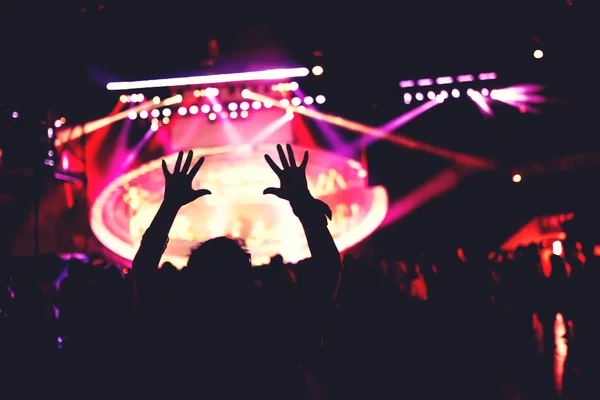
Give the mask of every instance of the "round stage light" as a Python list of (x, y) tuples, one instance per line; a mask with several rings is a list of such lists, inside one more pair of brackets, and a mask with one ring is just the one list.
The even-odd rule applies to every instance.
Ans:
[[(296, 262), (310, 255), (301, 225), (286, 201), (262, 194), (264, 188), (278, 185), (278, 179), (265, 162), (264, 153), (274, 154), (274, 144), (261, 144), (254, 146), (229, 146), (193, 149), (195, 161), (203, 156), (206, 161), (193, 183), (193, 187), (210, 189), (212, 193), (182, 208), (175, 221), (169, 235), (170, 241), (162, 261), (169, 261), (179, 267), (184, 266), (191, 247), (212, 237), (228, 235), (245, 239), (255, 265), (263, 264), (276, 254), (281, 254), (287, 262)], [(343, 157), (336, 153), (318, 149), (309, 149), (297, 145), (293, 148), (298, 156), (306, 150), (310, 150), (310, 159), (307, 169), (307, 180), (312, 194), (327, 203), (333, 211), (333, 219), (328, 226), (340, 251), (347, 249), (362, 240), (377, 228), (386, 215), (388, 203), (386, 190), (380, 186), (368, 188), (366, 178), (366, 173), (359, 162)], [(119, 177), (108, 185), (93, 202), (90, 213), (91, 228), (102, 244), (115, 254), (132, 261), (142, 236), (159, 207), (163, 197), (164, 183), (160, 159), (155, 159)], [(175, 164), (177, 156), (176, 152), (164, 158), (170, 169)]]

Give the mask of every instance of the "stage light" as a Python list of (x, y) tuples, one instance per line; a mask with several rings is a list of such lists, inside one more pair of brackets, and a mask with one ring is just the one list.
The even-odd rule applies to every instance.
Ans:
[(429, 91), (427, 94), (427, 98), (430, 100), (434, 100), (435, 98), (435, 93), (433, 91)]
[(123, 103), (127, 103), (129, 101), (128, 96), (124, 95), (121, 95), (119, 98), (120, 102)]
[(435, 101), (439, 104), (443, 103), (445, 99), (443, 95), (442, 94), (438, 94), (435, 98)]
[(199, 110), (198, 107), (199, 106), (193, 105), (191, 106), (190, 106), (189, 110), (190, 114), (194, 115), (198, 113)]
[(55, 128), (59, 128), (63, 125), (62, 124), (60, 120), (56, 120), (54, 123)]
[(202, 96), (203, 92), (200, 90), (197, 89), (193, 91), (193, 93), (194, 97), (198, 98)]
[(236, 119), (238, 117), (238, 113), (236, 111), (232, 111), (233, 112), (230, 112), (229, 116), (231, 117), (229, 118)]
[(154, 118), (151, 120), (151, 124), (156, 125), (158, 125), (159, 121), (158, 118)]
[(219, 89), (210, 87), (204, 90), (204, 96), (207, 97), (216, 97), (220, 94)]
[(450, 76), (447, 76), (443, 77), (438, 77), (436, 80), (437, 85), (450, 84), (453, 82), (453, 78)]
[(47, 135), (49, 139), (53, 139), (54, 135), (54, 129), (52, 128), (48, 128), (47, 133)]
[(290, 103), (288, 99), (281, 99), (280, 102), (280, 106), (282, 107), (286, 107), (290, 105)]
[[(256, 110), (260, 109), (262, 105), (259, 101), (254, 101), (252, 104), (252, 108)], [(247, 110), (248, 108), (247, 106), (246, 108), (242, 108), (242, 109)], [(246, 105), (249, 103), (245, 103)]]
[(154, 104), (158, 105), (161, 101), (160, 97), (158, 96), (153, 97), (153, 100), (152, 100)]
[(140, 118), (144, 119), (148, 118), (148, 111), (146, 110), (142, 110), (139, 114)]
[(130, 111), (128, 114), (128, 118), (131, 120), (133, 120), (137, 118), (137, 113), (134, 111)]
[(561, 256), (563, 251), (562, 241), (557, 240), (552, 243), (552, 252), (554, 255)]
[(271, 100), (268, 100), (263, 102), (265, 108), (269, 109), (269, 108), (273, 107), (274, 104), (273, 103)]
[(229, 103), (228, 105), (228, 109), (231, 111), (235, 111), (239, 108), (238, 107), (237, 103)]
[(415, 82), (411, 80), (410, 80), (399, 81), (401, 82), (399, 84), (401, 88), (408, 88), (413, 87), (415, 86)]
[(242, 118), (247, 118), (248, 116), (248, 111), (244, 110), (240, 112), (241, 119)]
[(325, 96), (321, 95), (317, 95), (319, 96), (316, 96), (315, 100), (317, 104), (321, 104), (325, 103), (326, 99)]
[(457, 76), (456, 81), (460, 83), (469, 82), (474, 81), (475, 77), (471, 74), (465, 74), (467, 75), (463, 75)]
[(490, 72), (486, 73), (481, 73), (478, 75), (478, 79), (483, 81), (484, 80), (494, 80), (497, 78), (497, 74), (493, 72)]
[(315, 102), (314, 101), (313, 97), (309, 96), (306, 96), (304, 99), (304, 103), (307, 105), (311, 105)]
[(183, 107), (179, 107), (178, 110), (178, 114), (182, 116), (185, 116), (187, 113), (187, 108)]
[(162, 110), (162, 112), (163, 116), (167, 117), (171, 116), (171, 112), (172, 113), (170, 109), (168, 108), (166, 108)]
[(131, 82), (111, 82), (106, 85), (108, 90), (126, 90), (150, 88), (213, 84), (250, 81), (275, 80), (281, 80), (298, 77), (306, 77), (310, 71), (306, 68), (291, 68), (289, 69), (275, 69), (259, 71), (225, 74), (162, 79), (137, 81)]
[(295, 106), (300, 106), (302, 102), (300, 98), (299, 98), (296, 97), (291, 100), (291, 104)]
[(155, 132), (158, 130), (159, 126), (158, 124), (152, 124), (151, 126), (151, 130)]
[(210, 112), (210, 106), (207, 104), (203, 104), (205, 105), (202, 105), (200, 109), (202, 113), (205, 113), (206, 114)]
[(294, 113), (291, 111), (286, 111), (286, 112), (285, 116), (286, 120), (292, 120), (294, 117)]
[(423, 94), (419, 92), (420, 93), (416, 93), (415, 98), (418, 101), (422, 101), (424, 100), (424, 96)]
[(162, 123), (166, 125), (167, 124), (170, 122), (170, 118), (169, 117), (165, 117), (162, 119)]
[(212, 108), (214, 112), (218, 113), (222, 111), (222, 105), (220, 104), (214, 104)]
[(160, 115), (160, 111), (157, 109), (155, 109), (151, 111), (151, 116), (154, 118), (158, 118)]
[(424, 78), (426, 79), (420, 79), (417, 81), (417, 85), (420, 86), (430, 86), (433, 84), (433, 80), (429, 78)]
[(412, 97), (410, 93), (405, 93), (404, 96), (404, 100), (405, 104), (410, 104), (410, 103), (412, 99)]
[(541, 50), (538, 49), (533, 52), (533, 56), (535, 59), (539, 59), (543, 58), (544, 54), (542, 50)]
[(15, 119), (19, 117), (19, 113), (17, 111), (13, 111), (15, 112), (12, 112), (12, 118), (16, 118)]
[(211, 121), (215, 121), (216, 119), (216, 114), (214, 113), (210, 113), (208, 116), (209, 120)]
[(442, 90), (440, 93), (441, 96), (445, 99), (447, 99), (449, 96), (448, 92), (446, 90)]
[(481, 89), (480, 93), (484, 96), (488, 96), (490, 92), (489, 91), (487, 88), (482, 88), (484, 89)]
[(522, 178), (520, 174), (514, 174), (512, 178), (512, 180), (514, 183), (518, 183), (521, 182)]
[(70, 163), (69, 160), (67, 153), (63, 153), (61, 159), (61, 166), (63, 170), (68, 170), (69, 168)]
[(454, 98), (458, 98), (460, 95), (460, 91), (457, 89), (453, 89), (451, 93)]
[(315, 76), (319, 76), (322, 75), (324, 71), (322, 67), (320, 66), (315, 66), (312, 68), (312, 72)]
[(289, 90), (291, 91), (295, 91), (299, 89), (299, 86), (297, 82), (291, 82), (289, 85)]
[(222, 119), (227, 119), (228, 115), (228, 113), (224, 111), (220, 113), (220, 115)]

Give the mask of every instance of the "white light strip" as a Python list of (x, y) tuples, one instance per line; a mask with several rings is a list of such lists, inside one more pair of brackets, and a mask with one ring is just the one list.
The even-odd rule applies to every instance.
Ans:
[(278, 80), (291, 78), (304, 77), (309, 74), (309, 69), (303, 68), (274, 69), (259, 71), (224, 74), (173, 78), (125, 82), (112, 82), (107, 84), (107, 89), (112, 91), (121, 90), (145, 89), (150, 88), (213, 84), (250, 81), (269, 80)]

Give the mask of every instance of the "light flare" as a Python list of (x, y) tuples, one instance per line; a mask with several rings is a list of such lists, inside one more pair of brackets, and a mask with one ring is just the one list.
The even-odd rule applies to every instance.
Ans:
[(291, 106), (283, 107), (271, 98), (246, 89), (242, 91), (242, 97), (263, 102), (273, 102), (276, 107), (283, 108), (288, 111), (301, 114), (311, 118), (327, 122), (340, 127), (359, 133), (377, 138), (386, 140), (404, 147), (425, 152), (436, 155), (454, 162), (460, 164), (481, 169), (492, 169), (496, 167), (493, 162), (471, 155), (441, 148), (400, 135), (390, 135), (383, 130), (363, 124), (348, 120), (338, 116), (334, 116), (302, 107), (297, 107)]

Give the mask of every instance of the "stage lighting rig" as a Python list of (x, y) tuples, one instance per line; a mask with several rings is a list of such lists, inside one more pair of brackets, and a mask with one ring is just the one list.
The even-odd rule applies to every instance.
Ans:
[(480, 91), (483, 96), (489, 95), (490, 89), (486, 86), (497, 79), (497, 74), (494, 72), (483, 72), (476, 74), (465, 74), (454, 76), (442, 76), (435, 78), (424, 78), (413, 80), (403, 80), (399, 82), (399, 86), (404, 90), (403, 97), (405, 104), (410, 104), (414, 101), (419, 102), (436, 99), (438, 95), (445, 99), (450, 97), (450, 95), (454, 98), (459, 98), (467, 90), (475, 88)]

